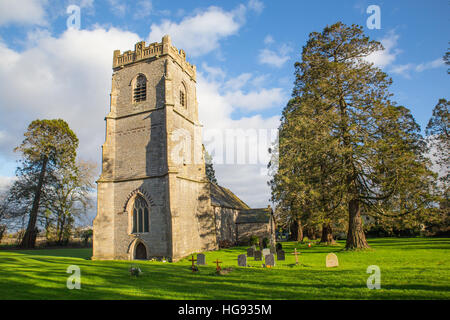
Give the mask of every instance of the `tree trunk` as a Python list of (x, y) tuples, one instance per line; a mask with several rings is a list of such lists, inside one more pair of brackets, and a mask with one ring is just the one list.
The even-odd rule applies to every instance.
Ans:
[(328, 245), (336, 243), (333, 237), (332, 228), (330, 223), (323, 223), (322, 228), (322, 236), (320, 241), (321, 243), (325, 243), (325, 241)]
[(36, 224), (40, 200), (42, 187), (46, 171), (46, 168), (48, 160), (47, 157), (44, 157), (37, 187), (35, 191), (32, 208), (31, 210), (27, 228), (20, 245), (21, 248), (34, 248), (37, 234), (38, 231), (36, 227)]
[(301, 242), (303, 239), (303, 228), (300, 220), (297, 220), (297, 240), (295, 240)]
[(57, 245), (62, 245), (63, 237), (66, 221), (65, 222), (66, 218), (65, 213), (62, 214), (62, 219), (59, 231), (57, 243), (59, 244)]
[(303, 237), (303, 228), (300, 220), (299, 219), (293, 221), (291, 231), (290, 240), (295, 241), (302, 241)]
[(350, 200), (348, 208), (349, 212), (349, 224), (346, 245), (347, 250), (357, 249), (361, 249), (370, 248), (366, 240), (362, 225), (362, 222), (360, 212), (360, 204), (358, 200), (352, 199), (354, 200)]

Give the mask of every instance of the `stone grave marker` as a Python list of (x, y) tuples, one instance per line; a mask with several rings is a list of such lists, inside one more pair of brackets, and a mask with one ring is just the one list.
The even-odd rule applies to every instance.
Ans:
[(247, 256), (244, 254), (242, 254), (238, 256), (238, 266), (243, 267), (247, 267)]
[(262, 261), (262, 254), (260, 250), (256, 250), (254, 253), (254, 260), (257, 261)]
[(271, 253), (269, 248), (265, 248), (262, 250), (262, 254), (265, 258), (265, 256)]
[(275, 266), (275, 259), (274, 255), (270, 253), (271, 254), (266, 255), (265, 258), (265, 265), (268, 266), (272, 267)]
[(277, 260), (280, 261), (284, 261), (285, 259), (285, 254), (284, 250), (281, 250), (277, 251)]
[(333, 253), (329, 253), (326, 257), (326, 267), (338, 267), (339, 265), (338, 261), (338, 257)]
[(247, 256), (249, 257), (253, 257), (254, 255), (254, 251), (255, 251), (253, 247), (249, 248), (247, 250)]
[(197, 254), (197, 265), (206, 265), (205, 255), (203, 254)]

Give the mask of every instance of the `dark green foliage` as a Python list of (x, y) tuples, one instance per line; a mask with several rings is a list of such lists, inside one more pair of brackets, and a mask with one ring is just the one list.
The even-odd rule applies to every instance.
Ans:
[(276, 251), (278, 251), (282, 250), (282, 245), (279, 241), (276, 245)]
[(256, 247), (259, 243), (259, 240), (257, 236), (256, 235), (252, 235), (250, 238), (250, 245), (253, 246), (251, 245), (256, 245)]
[(270, 242), (268, 238), (263, 238), (262, 243), (262, 247), (264, 248), (268, 248), (269, 244), (269, 242)]
[(204, 149), (205, 155), (205, 168), (207, 179), (212, 183), (217, 184), (217, 180), (215, 176), (215, 172), (212, 161), (212, 158), (206, 150), (207, 149)]

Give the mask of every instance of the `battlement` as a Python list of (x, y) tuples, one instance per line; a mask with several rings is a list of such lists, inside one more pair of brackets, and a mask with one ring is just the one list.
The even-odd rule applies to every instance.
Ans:
[(185, 51), (181, 49), (179, 51), (176, 47), (172, 46), (170, 36), (166, 35), (162, 38), (162, 43), (151, 43), (146, 48), (144, 40), (135, 44), (135, 51), (128, 50), (121, 54), (119, 49), (114, 51), (113, 60), (113, 69), (119, 68), (140, 61), (153, 58), (158, 58), (165, 55), (169, 55), (195, 80), (196, 78), (196, 66), (186, 61), (186, 55)]

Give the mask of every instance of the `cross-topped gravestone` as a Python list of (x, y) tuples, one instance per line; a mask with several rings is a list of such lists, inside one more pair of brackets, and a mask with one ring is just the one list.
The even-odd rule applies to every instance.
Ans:
[(248, 248), (247, 251), (247, 256), (249, 257), (253, 257), (254, 255), (254, 250), (251, 246), (251, 248)]
[(338, 257), (333, 253), (329, 253), (326, 257), (326, 267), (338, 267), (339, 265), (338, 261)]
[(222, 268), (218, 265), (223, 262), (219, 261), (219, 259), (216, 259), (215, 264), (216, 262), (216, 271), (220, 271), (221, 269)]
[(197, 257), (197, 265), (206, 265), (205, 256), (204, 254), (198, 254)]
[(277, 251), (277, 259), (278, 261), (282, 261), (285, 260), (285, 254), (284, 250), (281, 250)]
[(192, 262), (192, 266), (191, 268), (193, 272), (196, 271), (197, 268), (196, 268), (194, 264), (197, 260), (198, 259), (194, 259), (194, 255), (192, 255), (191, 259), (188, 260)]
[(265, 258), (266, 255), (270, 254), (270, 249), (269, 248), (265, 248), (262, 250), (262, 254)]
[(298, 254), (302, 254), (296, 251), (298, 250), (295, 248), (294, 249), (294, 253), (293, 254), (295, 255), (296, 265), (300, 264), (299, 263), (298, 256)]
[(261, 261), (262, 259), (262, 252), (260, 250), (256, 250), (254, 253), (254, 260), (257, 261)]
[(273, 254), (269, 253), (269, 254), (265, 256), (265, 265), (271, 267), (275, 266), (275, 258)]
[(238, 266), (243, 267), (247, 267), (247, 256), (244, 254), (242, 254), (238, 256)]

